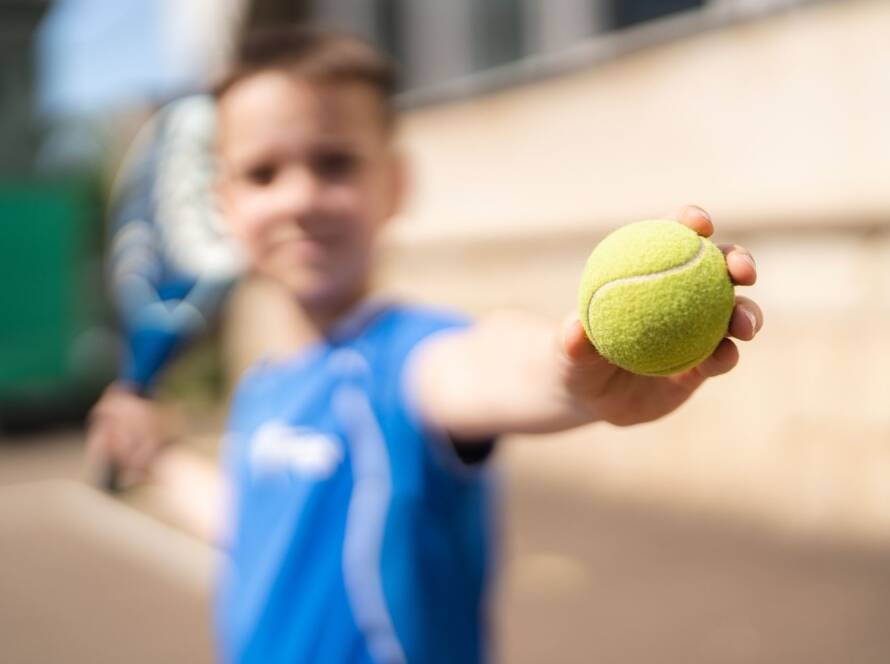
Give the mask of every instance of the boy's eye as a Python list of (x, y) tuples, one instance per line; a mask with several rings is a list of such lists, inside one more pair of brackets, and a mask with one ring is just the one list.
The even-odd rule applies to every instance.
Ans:
[(347, 152), (336, 152), (332, 151), (318, 154), (312, 159), (312, 167), (318, 176), (324, 179), (333, 180), (344, 179), (350, 177), (357, 170), (359, 163), (357, 155)]
[(274, 167), (270, 165), (260, 165), (248, 169), (245, 173), (246, 179), (252, 184), (259, 186), (264, 186), (269, 184), (274, 180), (276, 172)]

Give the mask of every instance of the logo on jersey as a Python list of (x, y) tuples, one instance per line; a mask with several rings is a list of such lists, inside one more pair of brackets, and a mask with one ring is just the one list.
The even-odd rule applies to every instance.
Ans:
[(251, 442), (249, 456), (251, 468), (255, 474), (275, 474), (283, 472), (290, 472), (309, 479), (325, 479), (334, 472), (344, 456), (343, 446), (339, 440), (330, 435), (303, 427), (293, 427), (277, 421), (273, 421), (265, 424), (256, 431)]

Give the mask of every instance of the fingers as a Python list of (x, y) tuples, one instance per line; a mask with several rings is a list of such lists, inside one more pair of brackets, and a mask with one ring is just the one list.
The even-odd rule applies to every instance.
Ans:
[(671, 218), (675, 219), (679, 222), (693, 229), (700, 235), (704, 237), (710, 237), (714, 231), (714, 227), (709, 214), (703, 209), (694, 205), (686, 205), (679, 209)]
[(145, 438), (135, 440), (133, 444), (129, 449), (124, 463), (127, 467), (136, 471), (141, 474), (147, 474), (155, 460), (162, 450), (163, 446), (160, 442), (155, 443)]
[(111, 447), (111, 441), (115, 436), (114, 432), (110, 430), (112, 423), (106, 420), (101, 420), (96, 417), (95, 414), (91, 414), (86, 437), (86, 455), (88, 463), (92, 465), (96, 465), (101, 461), (111, 458), (112, 454)]
[(90, 425), (87, 436), (87, 456), (90, 462), (97, 465), (110, 462), (125, 466), (129, 465), (134, 450), (139, 446), (133, 431), (126, 422), (114, 416), (105, 413), (105, 415), (94, 418)]
[[(759, 306), (752, 299), (742, 296), (736, 296), (736, 305), (730, 320), (729, 329), (729, 335), (738, 339), (746, 341), (753, 339), (763, 324), (763, 315)], [(712, 354), (694, 370), (702, 378), (708, 378), (727, 373), (735, 367), (739, 360), (739, 351), (732, 339), (724, 338)]]
[(746, 248), (733, 244), (720, 244), (719, 247), (726, 258), (727, 267), (732, 280), (736, 285), (749, 286), (754, 284), (757, 278), (756, 265), (752, 255)]
[[(730, 275), (735, 284), (744, 286), (753, 285), (756, 281), (756, 265), (750, 252), (742, 246), (731, 244), (718, 245), (726, 257), (727, 264)], [(704, 237), (710, 237), (714, 231), (714, 226), (709, 214), (699, 206), (687, 205), (679, 209), (672, 217), (691, 228)]]
[(752, 299), (742, 296), (736, 296), (736, 304), (730, 320), (728, 335), (744, 341), (752, 340), (763, 324), (763, 315), (759, 306)]
[(88, 438), (87, 449), (87, 458), (90, 466), (96, 468), (104, 468), (108, 463), (119, 469), (124, 486), (140, 482), (147, 476), (155, 459), (163, 447), (163, 442), (152, 440), (150, 436), (134, 431), (132, 425), (108, 418), (97, 426), (99, 430), (91, 433)]
[(706, 378), (714, 377), (728, 372), (734, 368), (739, 360), (739, 353), (735, 344), (731, 339), (724, 338), (714, 352), (695, 369), (701, 377)]
[(562, 347), (565, 354), (573, 363), (582, 363), (604, 361), (602, 357), (590, 341), (577, 315), (573, 314), (564, 319), (562, 330)]
[(158, 406), (149, 400), (124, 390), (108, 389), (91, 413), (87, 433), (87, 459), (93, 466), (112, 462), (137, 479), (146, 473), (160, 452), (170, 441), (170, 434), (163, 415)]

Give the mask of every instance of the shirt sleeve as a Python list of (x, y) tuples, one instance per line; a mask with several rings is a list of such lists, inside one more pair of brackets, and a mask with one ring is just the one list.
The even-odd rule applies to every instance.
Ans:
[(453, 468), (481, 466), (490, 458), (496, 447), (497, 438), (471, 439), (453, 437), (450, 432), (436, 427), (425, 420), (417, 399), (416, 376), (416, 368), (417, 360), (424, 345), (445, 334), (450, 334), (466, 328), (472, 324), (471, 320), (458, 316), (451, 315), (436, 318), (424, 329), (419, 330), (407, 344), (400, 375), (402, 403), (408, 417), (416, 428), (425, 434), (425, 438), (438, 448), (445, 464)]

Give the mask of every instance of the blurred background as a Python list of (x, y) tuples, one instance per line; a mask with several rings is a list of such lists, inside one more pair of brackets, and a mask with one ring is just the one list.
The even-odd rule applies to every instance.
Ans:
[[(759, 284), (745, 291), (765, 309), (766, 325), (756, 342), (742, 346), (739, 369), (706, 385), (693, 401), (665, 420), (624, 430), (595, 426), (558, 436), (503, 441), (497, 461), (505, 486), (501, 575), (492, 597), (500, 662), (888, 662), (890, 649), (890, 316), (890, 4), (882, 0), (811, 1), (773, 0), (190, 0), (1, 0), (0, 10), (0, 428), (0, 660), (24, 662), (211, 661), (208, 619), (215, 555), (159, 487), (141, 487), (114, 498), (93, 489), (82, 467), (82, 416), (117, 369), (115, 323), (104, 277), (106, 201), (122, 155), (145, 119), (164, 102), (209, 86), (244, 27), (287, 21), (317, 22), (362, 33), (402, 64), (400, 140), (412, 164), (412, 197), (386, 239), (380, 290), (477, 314), (514, 305), (557, 318), (574, 308), (575, 289), (586, 255), (606, 232), (625, 222), (664, 215), (685, 203), (701, 204), (716, 220), (718, 241), (745, 244), (758, 259)], [(188, 447), (214, 457), (230, 384), (258, 354), (300, 343), (274, 305), (279, 295), (264, 284), (245, 279), (229, 301), (220, 330), (205, 335), (165, 373), (157, 394), (179, 411)]]

